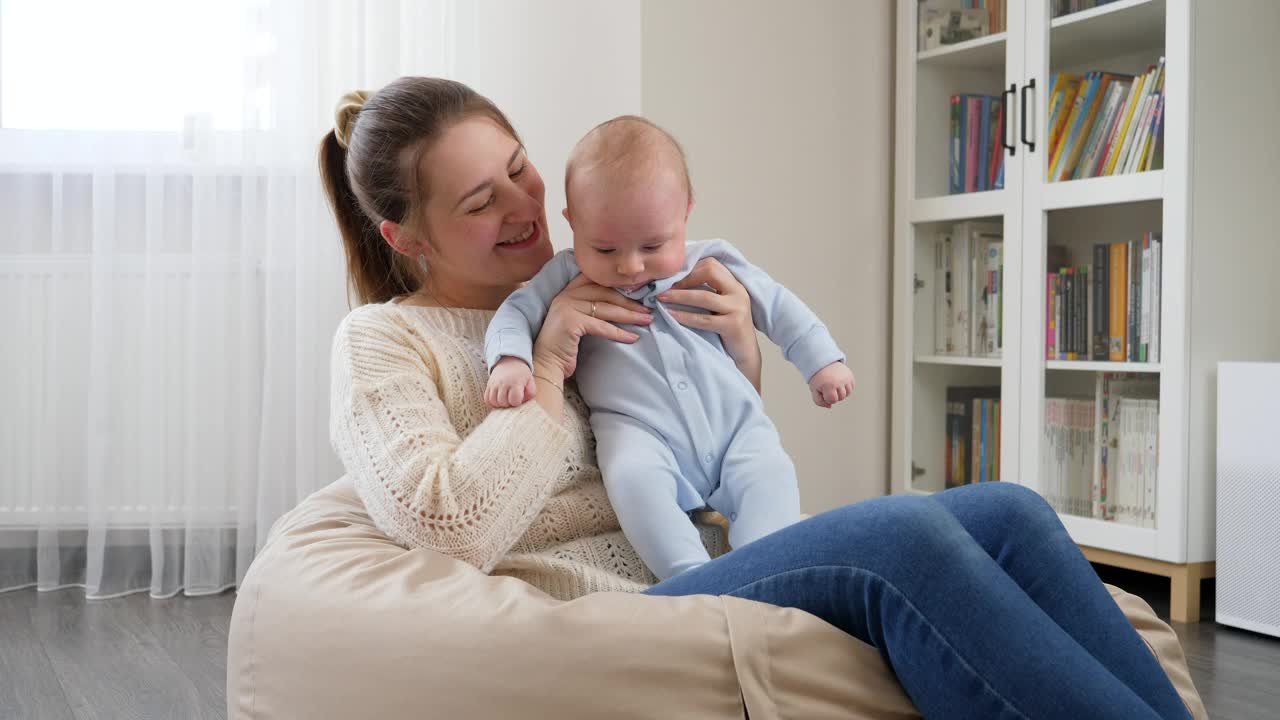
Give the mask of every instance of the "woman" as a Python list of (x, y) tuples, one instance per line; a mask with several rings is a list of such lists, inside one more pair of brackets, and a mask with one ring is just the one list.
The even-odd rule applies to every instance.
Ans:
[[(321, 149), (321, 167), (346, 247), (351, 282), (364, 304), (346, 318), (335, 337), (332, 436), (371, 516), (382, 530), (405, 546), (433, 548), (491, 573), (514, 576), (566, 600), (596, 591), (641, 591), (657, 595), (726, 594), (807, 610), (877, 648), (925, 717), (1074, 717), (1175, 718), (1189, 715), (1165, 674), (1069, 538), (1056, 515), (1036, 494), (1017, 485), (994, 483), (954, 489), (929, 497), (886, 497), (827, 512), (722, 556), (715, 532), (704, 533), (714, 561), (656, 585), (620, 531), (596, 469), (584, 406), (565, 382), (574, 373), (578, 341), (587, 333), (629, 343), (638, 337), (614, 324), (644, 324), (644, 307), (580, 277), (555, 299), (534, 347), (536, 402), (491, 413), (484, 404), (483, 335), (492, 311), (550, 257), (543, 182), (508, 120), (493, 104), (459, 83), (434, 78), (401, 78), (369, 97), (361, 92), (345, 97)], [(718, 332), (741, 370), (758, 385), (760, 362), (744, 289), (722, 267), (704, 264), (689, 277), (681, 303), (709, 309), (710, 315), (682, 314), (681, 321)]]

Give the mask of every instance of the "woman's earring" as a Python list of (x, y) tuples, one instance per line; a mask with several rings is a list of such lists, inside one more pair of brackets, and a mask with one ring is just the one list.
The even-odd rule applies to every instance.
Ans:
[(424, 276), (429, 274), (429, 266), (424, 253), (420, 253), (417, 259), (418, 265), (420, 269)]

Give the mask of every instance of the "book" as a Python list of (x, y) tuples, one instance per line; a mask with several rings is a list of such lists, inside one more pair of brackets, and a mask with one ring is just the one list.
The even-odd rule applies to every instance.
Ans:
[(981, 398), (975, 398), (971, 402), (973, 412), (972, 417), (973, 426), (972, 433), (974, 449), (971, 455), (972, 461), (970, 478), (975, 482), (984, 482), (987, 448), (987, 434), (990, 430), (987, 426), (985, 414), (985, 401)]
[(1041, 475), (1046, 499), (1058, 512), (1086, 516), (1090, 514), (1091, 471), (1095, 454), (1095, 400), (1091, 398), (1065, 398), (1047, 397), (1045, 401), (1045, 419), (1043, 431), (1044, 450), (1041, 454)]
[(1152, 125), (1145, 144), (1143, 153), (1138, 165), (1138, 171), (1145, 171), (1153, 169), (1152, 162), (1154, 155), (1154, 150), (1158, 143), (1158, 135), (1162, 130), (1162, 122), (1164, 102), (1164, 97), (1162, 93), (1156, 100), (1155, 110), (1153, 112)]
[(950, 303), (950, 248), (951, 242), (949, 233), (938, 237), (935, 243), (933, 283), (934, 291), (934, 352), (941, 355), (949, 352), (948, 345), (951, 323)]
[(963, 132), (963, 119), (961, 109), (961, 95), (951, 95), (950, 100), (950, 151), (949, 174), (949, 193), (956, 194), (963, 192), (963, 155), (961, 151)]
[(1107, 244), (1094, 244), (1093, 249), (1093, 272), (1092, 281), (1093, 307), (1091, 315), (1093, 319), (1093, 330), (1091, 334), (1091, 360), (1104, 361), (1108, 360), (1109, 332), (1108, 287), (1109, 252)]
[(1126, 359), (1130, 362), (1139, 362), (1139, 349), (1138, 326), (1141, 310), (1141, 254), (1140, 241), (1129, 241), (1127, 245), (1128, 253), (1128, 302), (1126, 340)]
[(997, 185), (1000, 167), (1004, 157), (1003, 137), (1004, 131), (1004, 121), (1003, 100), (999, 97), (992, 97), (990, 105), (990, 130), (986, 155), (988, 156), (985, 189), (1000, 189), (1001, 185)]
[(1156, 138), (1151, 157), (1148, 163), (1148, 169), (1163, 169), (1164, 165), (1164, 139), (1163, 132), (1164, 110), (1164, 97), (1162, 96), (1157, 107), (1156, 126), (1154, 132)]
[(1062, 180), (1068, 163), (1071, 152), (1092, 102), (1092, 98), (1100, 81), (1100, 73), (1091, 72), (1086, 74), (1074, 99), (1071, 111), (1062, 130), (1063, 135), (1051, 159), (1050, 181)]
[(1142, 315), (1138, 320), (1138, 363), (1148, 363), (1151, 347), (1151, 292), (1153, 285), (1151, 277), (1151, 233), (1147, 232), (1142, 238), (1142, 302), (1138, 305), (1142, 306)]
[(1055, 297), (1056, 273), (1050, 272), (1046, 274), (1045, 286), (1046, 290), (1046, 316), (1045, 359), (1056, 359), (1056, 348), (1055, 339), (1056, 333), (1055, 320), (1056, 316)]
[(1094, 177), (1105, 140), (1115, 123), (1131, 82), (1131, 78), (1118, 78), (1108, 86), (1100, 113), (1073, 174), (1073, 178), (1080, 179)]
[(1142, 76), (1137, 76), (1130, 80), (1124, 94), (1124, 99), (1120, 106), (1108, 131), (1107, 137), (1102, 149), (1097, 158), (1097, 162), (1093, 169), (1092, 176), (1103, 176), (1109, 174), (1109, 168), (1118, 147), (1118, 142), (1123, 136), (1128, 124), (1133, 107), (1136, 103), (1136, 98), (1140, 92)]
[(1120, 413), (1122, 400), (1158, 400), (1159, 384), (1157, 377), (1148, 374), (1107, 372), (1096, 375), (1095, 401), (1098, 405), (1096, 434), (1099, 447), (1094, 459), (1095, 493), (1094, 517), (1131, 522), (1136, 516), (1135, 507), (1137, 503), (1139, 478), (1133, 473), (1136, 467), (1134, 458), (1123, 452), (1133, 450), (1128, 445), (1121, 447), (1120, 438), (1124, 431)]
[(1058, 173), (1055, 179), (1061, 181), (1076, 178), (1075, 170), (1083, 155), (1084, 149), (1097, 123), (1105, 98), (1112, 83), (1125, 77), (1114, 73), (1106, 72), (1094, 72), (1081, 114), (1066, 141)]
[(1157, 525), (1156, 518), (1158, 490), (1158, 455), (1159, 449), (1158, 436), (1159, 404), (1157, 400), (1142, 400), (1143, 420), (1142, 442), (1145, 474), (1143, 485), (1144, 489), (1142, 508), (1143, 527), (1154, 529)]
[(1123, 148), (1116, 172), (1121, 173), (1136, 172), (1137, 162), (1141, 154), (1141, 147), (1150, 129), (1150, 124), (1157, 98), (1163, 91), (1163, 75), (1165, 60), (1162, 56), (1156, 65), (1151, 66), (1147, 75), (1148, 80), (1144, 89), (1144, 94), (1136, 111), (1131, 132)]
[(1075, 99), (1084, 80), (1084, 76), (1072, 74), (1057, 74), (1052, 81), (1051, 103), (1049, 129), (1050, 144), (1048, 155), (1050, 159), (1050, 179), (1052, 179), (1052, 169), (1056, 164), (1064, 129), (1071, 113), (1075, 106)]
[(1005, 127), (1002, 97), (960, 93), (951, 95), (949, 104), (948, 171), (948, 193), (955, 194), (1003, 188), (1003, 148), (1001, 141)]
[(992, 287), (992, 282), (1001, 276), (998, 271), (993, 279), (990, 275), (993, 263), (1002, 262), (1003, 250), (998, 248), (993, 258), (991, 251), (993, 245), (1002, 246), (1002, 226), (997, 223), (966, 221), (953, 225), (948, 236), (950, 257), (946, 274), (950, 281), (944, 285), (950, 311), (942, 322), (947, 333), (943, 351), (947, 354), (970, 356), (999, 355), (999, 347), (989, 353), (986, 348), (990, 341), (1001, 337), (1001, 316), (998, 310), (999, 285)]
[(1118, 462), (1114, 476), (1117, 483), (1117, 521), (1141, 527), (1155, 528), (1158, 471), (1158, 400), (1122, 397), (1117, 401), (1119, 434), (1114, 448)]
[(977, 176), (975, 182), (975, 190), (982, 191), (989, 189), (986, 179), (988, 175), (990, 159), (989, 147), (991, 127), (991, 98), (986, 96), (978, 97), (980, 119), (979, 140), (976, 144), (977, 162)]
[(1127, 172), (1137, 172), (1142, 170), (1141, 161), (1144, 156), (1151, 135), (1155, 110), (1163, 93), (1165, 58), (1161, 57), (1155, 71), (1154, 85), (1147, 98), (1144, 110), (1135, 140), (1135, 146), (1129, 157), (1127, 165)]
[(1151, 116), (1154, 110), (1155, 95), (1149, 94), (1144, 97), (1138, 112), (1138, 116), (1135, 122), (1135, 132), (1126, 151), (1122, 173), (1131, 173), (1136, 171), (1137, 160), (1141, 153), (1141, 147), (1144, 142)]
[(1102, 174), (1107, 175), (1115, 174), (1117, 165), (1127, 141), (1131, 135), (1134, 127), (1134, 117), (1143, 98), (1149, 81), (1149, 73), (1153, 70), (1153, 66), (1148, 66), (1148, 72), (1135, 78), (1125, 107), (1123, 111), (1121, 123), (1106, 161), (1104, 170)]
[(981, 329), (979, 334), (980, 342), (978, 353), (990, 357), (999, 357), (1002, 351), (1000, 333), (1000, 309), (999, 298), (1001, 294), (1001, 270), (1003, 259), (1003, 242), (988, 236), (981, 236), (984, 249), (983, 283), (979, 300), (981, 311)]
[(1058, 274), (1062, 277), (1063, 311), (1063, 342), (1064, 350), (1061, 354), (1065, 360), (1075, 360), (1075, 324), (1074, 320), (1075, 304), (1075, 284), (1072, 268), (1061, 268)]
[(965, 193), (978, 191), (977, 180), (979, 173), (979, 152), (981, 133), (981, 96), (965, 95), (966, 131), (965, 162)]
[(1093, 327), (1091, 321), (1090, 311), (1092, 307), (1090, 288), (1090, 266), (1086, 265), (1076, 269), (1077, 302), (1076, 313), (1076, 357), (1080, 360), (1090, 360)]
[(1109, 330), (1109, 348), (1108, 361), (1121, 362), (1127, 360), (1126, 329), (1128, 302), (1127, 245), (1123, 243), (1111, 243), (1110, 248), (1110, 266), (1108, 271), (1110, 288), (1108, 306), (1110, 315)]
[(1065, 359), (1066, 355), (1065, 308), (1065, 275), (1059, 271), (1055, 276), (1055, 333), (1054, 342), (1056, 350), (1055, 359)]
[(1149, 352), (1150, 361), (1157, 364), (1160, 360), (1161, 314), (1161, 275), (1162, 243), (1159, 233), (1153, 233), (1152, 246), (1153, 250), (1152, 297), (1151, 319), (1152, 331), (1151, 346)]
[(975, 469), (975, 441), (980, 441), (981, 418), (978, 417), (979, 433), (974, 432), (976, 414), (974, 400), (982, 398), (999, 400), (1001, 389), (997, 386), (957, 386), (946, 388), (946, 434), (949, 451), (944, 462), (944, 481), (947, 488), (965, 485), (977, 481)]

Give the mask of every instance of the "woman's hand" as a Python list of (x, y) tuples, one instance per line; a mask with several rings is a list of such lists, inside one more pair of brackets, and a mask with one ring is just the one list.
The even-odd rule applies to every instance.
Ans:
[(583, 275), (579, 275), (554, 298), (534, 345), (534, 377), (544, 373), (559, 375), (551, 381), (562, 381), (575, 372), (579, 342), (584, 335), (596, 335), (618, 342), (635, 343), (640, 337), (613, 324), (647, 325), (652, 322), (651, 311), (640, 303), (626, 297), (614, 290), (593, 283)]
[(745, 287), (716, 258), (702, 258), (686, 277), (658, 297), (662, 302), (700, 308), (710, 312), (706, 314), (669, 309), (673, 317), (684, 326), (710, 331), (719, 334), (726, 350), (739, 369), (759, 391), (760, 387), (761, 357), (751, 311), (751, 299)]

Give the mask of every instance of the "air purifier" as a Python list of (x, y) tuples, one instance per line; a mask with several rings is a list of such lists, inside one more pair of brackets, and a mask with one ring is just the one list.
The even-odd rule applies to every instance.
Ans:
[(1217, 402), (1216, 619), (1218, 623), (1280, 637), (1280, 363), (1221, 362), (1218, 366)]

